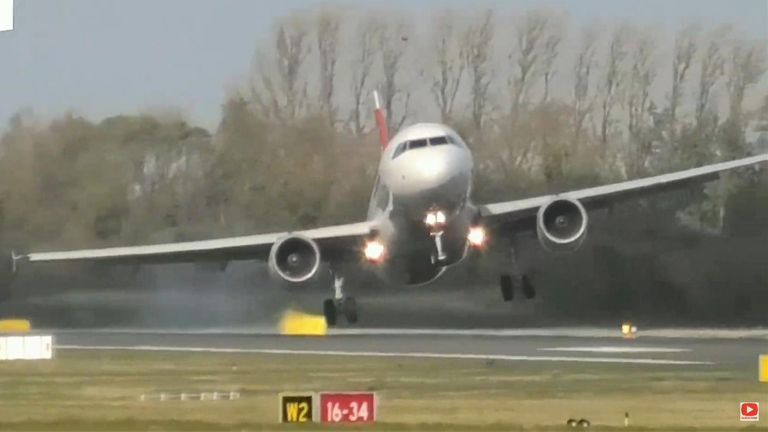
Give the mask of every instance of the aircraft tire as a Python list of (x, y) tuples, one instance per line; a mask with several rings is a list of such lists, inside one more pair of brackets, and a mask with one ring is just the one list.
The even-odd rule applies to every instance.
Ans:
[(512, 277), (506, 274), (501, 275), (499, 280), (500, 282), (500, 288), (503, 300), (506, 302), (512, 301), (514, 296)]
[(354, 297), (348, 297), (344, 299), (342, 307), (342, 311), (345, 318), (349, 324), (356, 324), (358, 320), (356, 301)]
[(334, 299), (326, 299), (323, 303), (323, 312), (327, 326), (335, 326), (337, 322), (337, 310), (336, 305)]
[(526, 299), (533, 299), (536, 295), (535, 287), (533, 285), (530, 279), (526, 274), (522, 278), (522, 288), (524, 295)]

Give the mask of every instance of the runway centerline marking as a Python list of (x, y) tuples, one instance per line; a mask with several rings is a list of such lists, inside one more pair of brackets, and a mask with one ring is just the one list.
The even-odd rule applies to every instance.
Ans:
[(590, 357), (554, 356), (531, 356), (492, 354), (440, 353), (420, 352), (394, 352), (360, 351), (308, 350), (273, 349), (181, 347), (142, 345), (130, 346), (99, 346), (77, 345), (57, 345), (56, 349), (89, 350), (115, 350), (140, 351), (191, 352), (227, 353), (279, 354), (298, 355), (350, 356), (369, 357), (433, 358), (446, 359), (465, 359), (511, 361), (573, 362), (596, 363), (654, 364), (659, 365), (713, 365), (715, 362), (703, 361), (670, 360), (664, 359), (639, 358)]
[(540, 351), (576, 352), (601, 353), (669, 353), (690, 352), (690, 349), (678, 348), (652, 347), (637, 347), (615, 346), (578, 346), (574, 347), (564, 347), (542, 348), (537, 349)]

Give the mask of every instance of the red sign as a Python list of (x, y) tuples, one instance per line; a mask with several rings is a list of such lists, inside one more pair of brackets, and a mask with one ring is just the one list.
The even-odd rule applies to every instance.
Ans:
[(319, 397), (320, 407), (320, 417), (322, 423), (373, 423), (376, 419), (376, 398), (374, 393), (370, 392), (362, 393), (352, 392), (354, 393), (320, 393)]
[(740, 421), (759, 421), (759, 403), (755, 402), (742, 402), (740, 405)]

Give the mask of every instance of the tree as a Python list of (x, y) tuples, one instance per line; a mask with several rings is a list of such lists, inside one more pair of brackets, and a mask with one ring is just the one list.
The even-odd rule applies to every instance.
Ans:
[(321, 110), (327, 117), (330, 126), (335, 126), (336, 114), (336, 108), (334, 105), (334, 86), (336, 74), (336, 66), (338, 59), (338, 52), (340, 19), (338, 15), (327, 11), (322, 11), (318, 16), (316, 22), (316, 39), (319, 62), (320, 96), (320, 104)]
[(375, 57), (376, 43), (380, 31), (381, 23), (374, 15), (369, 15), (359, 21), (356, 30), (356, 45), (352, 48), (353, 54), (350, 64), (352, 73), (351, 86), (353, 101), (353, 106), (350, 120), (355, 134), (359, 136), (364, 132), (364, 119), (362, 109), (363, 102), (370, 78), (371, 72)]
[(463, 36), (463, 42), (467, 48), (465, 52), (465, 61), (471, 79), (470, 96), (471, 115), (475, 131), (482, 133), (483, 121), (487, 110), (488, 98), (488, 89), (491, 83), (490, 60), (492, 47), (491, 43), (494, 36), (494, 16), (493, 11), (489, 10), (469, 25)]
[[(382, 95), (384, 108), (387, 115), (388, 129), (393, 130), (399, 129), (406, 120), (410, 103), (411, 94), (401, 82), (399, 78), (403, 75), (402, 61), (407, 49), (408, 36), (410, 27), (406, 20), (401, 16), (393, 16), (392, 20), (384, 22), (378, 35), (378, 48), (381, 57), (382, 85)], [(395, 102), (398, 95), (401, 99), (399, 119), (395, 109)]]
[(675, 45), (673, 57), (672, 80), (672, 85), (671, 94), (669, 98), (670, 127), (674, 130), (677, 118), (677, 111), (683, 95), (685, 81), (689, 70), (692, 64), (698, 48), (697, 42), (699, 30), (699, 25), (692, 24), (685, 27), (677, 33), (675, 40)]
[(604, 74), (602, 78), (601, 95), (601, 111), (600, 140), (602, 147), (603, 158), (607, 158), (609, 130), (614, 107), (616, 106), (619, 100), (619, 96), (625, 81), (626, 76), (624, 63), (627, 55), (626, 46), (628, 34), (628, 27), (624, 24), (615, 29), (609, 42), (609, 49)]
[(298, 16), (293, 16), (278, 25), (277, 31), (274, 39), (274, 46), (271, 55), (263, 51), (258, 53), (255, 60), (255, 72), (251, 80), (251, 96), (262, 114), (269, 118), (274, 118), (284, 122), (293, 120), (305, 110), (307, 98), (307, 83), (301, 74), (309, 52), (308, 32), (306, 22)]
[(655, 77), (656, 71), (653, 59), (655, 41), (649, 33), (640, 31), (635, 34), (630, 55), (631, 65), (626, 89), (627, 121), (627, 128), (629, 135), (629, 167), (633, 176), (639, 176), (645, 173), (645, 168), (652, 151), (653, 136), (650, 132), (651, 126), (651, 120), (649, 114), (651, 106), (650, 93)]
[(431, 90), (436, 104), (440, 110), (441, 121), (445, 123), (451, 121), (456, 97), (460, 87), (467, 64), (464, 60), (468, 47), (465, 40), (461, 40), (457, 17), (454, 12), (445, 11), (435, 17), (433, 27), (434, 31), (433, 38), (435, 56), (434, 75)]

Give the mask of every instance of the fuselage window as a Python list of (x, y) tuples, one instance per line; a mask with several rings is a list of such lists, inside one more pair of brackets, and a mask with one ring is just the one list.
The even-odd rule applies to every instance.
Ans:
[(409, 150), (419, 148), (426, 147), (427, 145), (427, 139), (416, 139), (418, 140), (413, 140), (409, 142), (408, 148)]

